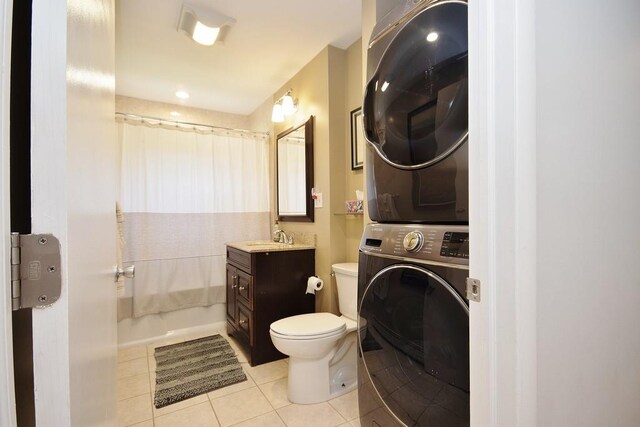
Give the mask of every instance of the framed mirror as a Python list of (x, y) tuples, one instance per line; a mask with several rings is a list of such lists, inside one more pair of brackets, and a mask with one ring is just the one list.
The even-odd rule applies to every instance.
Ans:
[(313, 187), (313, 151), (314, 117), (310, 116), (306, 122), (296, 127), (291, 128), (277, 135), (276, 144), (277, 190), (277, 213), (279, 221), (308, 222), (314, 222), (314, 206), (311, 191)]

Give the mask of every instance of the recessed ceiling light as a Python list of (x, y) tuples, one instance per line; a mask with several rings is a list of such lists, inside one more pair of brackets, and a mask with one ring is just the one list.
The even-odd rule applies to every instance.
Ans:
[(181, 99), (187, 99), (191, 96), (185, 91), (180, 90), (175, 92), (176, 97), (180, 98)]
[(427, 35), (426, 40), (429, 42), (433, 42), (437, 40), (438, 38), (438, 33), (436, 32), (431, 32)]
[(170, 111), (170, 115), (174, 117), (176, 117), (180, 116), (180, 113), (176, 111), (172, 111), (171, 113)]
[(384, 92), (385, 92), (388, 87), (389, 87), (390, 83), (388, 81), (384, 81), (384, 82), (381, 87), (381, 91)]

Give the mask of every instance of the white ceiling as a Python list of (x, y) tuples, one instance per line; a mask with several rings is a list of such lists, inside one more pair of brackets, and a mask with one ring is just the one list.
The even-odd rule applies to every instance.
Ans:
[[(361, 0), (186, 0), (189, 4), (205, 6), (236, 19), (236, 23), (230, 30), (223, 45), (201, 46), (176, 29), (183, 0), (117, 0), (116, 8), (116, 94), (239, 114), (250, 114), (325, 47), (329, 44), (345, 49), (361, 36)], [(180, 89), (185, 90), (192, 96), (186, 101), (177, 100), (174, 93)]]

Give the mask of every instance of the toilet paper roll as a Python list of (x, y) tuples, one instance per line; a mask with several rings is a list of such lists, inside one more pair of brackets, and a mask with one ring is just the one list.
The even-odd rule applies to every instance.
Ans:
[(315, 292), (321, 290), (323, 287), (323, 280), (317, 277), (313, 276), (312, 276), (308, 278), (306, 294), (315, 294)]

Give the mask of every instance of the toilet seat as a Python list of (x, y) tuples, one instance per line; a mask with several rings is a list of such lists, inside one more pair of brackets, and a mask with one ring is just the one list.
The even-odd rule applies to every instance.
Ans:
[(342, 318), (330, 313), (312, 313), (288, 317), (277, 321), (271, 324), (270, 329), (271, 333), (285, 339), (298, 340), (309, 340), (323, 338), (343, 334), (346, 329), (346, 323)]

